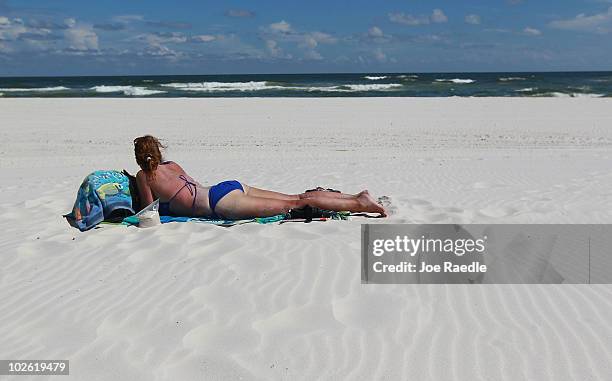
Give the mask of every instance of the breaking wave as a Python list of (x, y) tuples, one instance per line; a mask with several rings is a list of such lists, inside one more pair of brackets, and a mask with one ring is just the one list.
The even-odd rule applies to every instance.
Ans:
[(163, 84), (160, 86), (186, 91), (220, 92), (237, 91), (254, 91), (275, 90), (298, 91), (317, 92), (315, 91), (326, 92), (349, 92), (372, 91), (379, 91), (390, 90), (396, 88), (401, 88), (402, 84), (347, 84), (331, 86), (282, 86), (268, 82), (258, 81), (252, 81), (250, 82), (212, 82), (190, 83), (171, 83)]
[(388, 78), (387, 76), (366, 76), (363, 78), (370, 80), (382, 80)]
[(604, 97), (604, 94), (588, 93), (567, 93), (557, 92), (548, 93), (551, 95), (549, 96), (558, 97), (563, 97), (582, 98), (595, 98)]
[(279, 89), (285, 88), (284, 86), (274, 85), (264, 81), (252, 81), (248, 82), (209, 82), (187, 83), (173, 83), (161, 84), (161, 86), (186, 91), (224, 91), (222, 92), (231, 91), (255, 91)]
[(502, 77), (498, 79), (500, 80), (499, 81), (505, 82), (510, 81), (523, 81), (528, 79), (521, 77)]
[(476, 82), (475, 80), (471, 79), (462, 79), (457, 78), (453, 79), (436, 79), (435, 82), (446, 82), (458, 84), (468, 84)]
[(346, 84), (344, 85), (321, 87), (310, 87), (296, 88), (294, 89), (305, 90), (311, 92), (319, 91), (322, 92), (356, 92), (379, 91), (385, 91), (402, 88), (404, 86), (400, 84)]
[(5, 92), (45, 92), (60, 91), (69, 90), (69, 88), (62, 86), (55, 86), (55, 87), (33, 88), (0, 88), (0, 91)]
[(93, 87), (90, 89), (100, 93), (122, 93), (128, 96), (144, 96), (165, 93), (167, 92), (159, 90), (148, 89), (144, 87), (132, 86), (117, 86), (102, 85)]
[(604, 97), (606, 94), (590, 93), (570, 92), (548, 91), (542, 90), (538, 90), (538, 88), (525, 88), (519, 89), (514, 91), (522, 93), (528, 97), (544, 97), (567, 98), (595, 98)]
[(334, 91), (377, 91), (390, 90), (400, 88), (404, 86), (400, 84), (348, 84), (346, 85), (337, 86), (330, 88)]

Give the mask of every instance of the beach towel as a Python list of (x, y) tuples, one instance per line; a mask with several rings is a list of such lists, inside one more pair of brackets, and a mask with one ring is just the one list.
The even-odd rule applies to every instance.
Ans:
[[(188, 217), (166, 216), (160, 216), (161, 223), (163, 224), (175, 222), (189, 222), (213, 224), (219, 226), (228, 227), (250, 223), (267, 224), (279, 222), (279, 223), (290, 222), (310, 222), (304, 219), (292, 219), (290, 214), (280, 214), (275, 216), (236, 220), (220, 219), (201, 217)], [(348, 220), (350, 213), (348, 212), (329, 212), (329, 218), (312, 219), (316, 221), (325, 221), (329, 219), (342, 220)], [(124, 218), (123, 223), (125, 225), (138, 225), (138, 218), (135, 216), (131, 216)]]
[(72, 226), (76, 227), (82, 231), (89, 230), (105, 220), (109, 221), (121, 221), (126, 217), (135, 213), (132, 203), (132, 198), (130, 190), (130, 182), (128, 176), (120, 171), (112, 170), (98, 170), (85, 177), (77, 193), (77, 196), (72, 211), (64, 216)]

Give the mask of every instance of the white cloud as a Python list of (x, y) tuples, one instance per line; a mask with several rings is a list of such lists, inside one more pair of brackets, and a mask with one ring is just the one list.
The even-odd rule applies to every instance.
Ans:
[(268, 53), (273, 57), (278, 58), (291, 58), (292, 54), (285, 54), (279, 46), (279, 42), (289, 43), (301, 50), (300, 58), (310, 60), (318, 60), (323, 59), (322, 55), (316, 50), (321, 44), (334, 44), (339, 40), (331, 34), (318, 31), (305, 32), (296, 30), (287, 22), (283, 20), (269, 25), (261, 29), (263, 34), (262, 37), (264, 39)]
[(22, 19), (17, 18), (0, 17), (0, 39), (3, 43), (3, 52), (9, 52), (23, 50), (46, 50), (51, 42), (49, 41), (59, 39), (53, 35), (51, 30), (47, 28), (37, 27), (33, 27), (26, 25)]
[(65, 25), (70, 28), (76, 26), (76, 20), (73, 18), (68, 18), (64, 20)]
[(360, 40), (366, 42), (382, 43), (386, 43), (392, 41), (393, 36), (384, 33), (382, 29), (377, 26), (373, 26), (367, 30), (367, 31)]
[(434, 9), (431, 16), (431, 21), (434, 23), (446, 23), (448, 20), (448, 18), (441, 9)]
[(135, 37), (135, 39), (140, 40), (147, 42), (150, 46), (157, 46), (162, 44), (171, 43), (183, 43), (187, 42), (187, 36), (181, 33), (177, 32), (172, 32), (168, 33), (152, 33), (142, 34)]
[(414, 26), (425, 25), (432, 23), (446, 23), (449, 19), (441, 9), (433, 9), (431, 16), (414, 16), (410, 14), (401, 13), (389, 13), (388, 16), (390, 21), (392, 22), (410, 26)]
[(375, 38), (379, 38), (384, 37), (384, 33), (383, 32), (379, 27), (375, 26), (374, 26), (370, 28), (369, 29), (367, 35), (370, 37)]
[(281, 54), (281, 50), (278, 46), (278, 44), (276, 41), (272, 40), (266, 40), (266, 47), (272, 56), (278, 56), (280, 52)]
[(304, 58), (308, 60), (321, 60), (323, 59), (322, 55), (318, 52), (314, 50), (309, 50), (304, 53)]
[(314, 32), (306, 33), (298, 37), (302, 39), (302, 41), (298, 43), (299, 47), (305, 50), (303, 54), (304, 59), (311, 60), (321, 60), (323, 59), (322, 55), (315, 49), (321, 44), (333, 44), (337, 42), (336, 38), (326, 33), (315, 31)]
[(144, 21), (144, 16), (140, 15), (119, 15), (113, 17), (112, 20), (116, 22), (123, 23), (128, 23), (136, 21)]
[(374, 51), (374, 57), (377, 61), (382, 63), (387, 62), (387, 55), (379, 48)]
[(6, 17), (2, 17), (0, 20), (0, 40), (11, 41), (15, 40), (22, 34), (28, 33), (30, 30), (24, 26), (22, 20), (14, 18), (12, 20)]
[(91, 26), (87, 25), (76, 25), (64, 31), (65, 38), (68, 42), (71, 49), (78, 50), (99, 50), (98, 41), (98, 37)]
[(337, 42), (337, 38), (327, 33), (317, 31), (307, 32), (295, 31), (290, 24), (283, 20), (277, 23), (270, 24), (267, 29), (263, 29), (264, 33), (271, 35), (272, 39), (275, 40), (289, 41), (297, 43), (304, 46), (314, 47), (320, 44), (332, 44)]
[(269, 25), (269, 27), (272, 31), (282, 33), (291, 33), (292, 29), (290, 24), (283, 20), (282, 21), (275, 23)]
[(388, 16), (390, 21), (396, 23), (411, 26), (416, 26), (423, 25), (431, 23), (430, 22), (429, 18), (425, 16), (416, 17), (412, 15), (403, 13), (389, 13)]
[(564, 20), (556, 20), (549, 23), (548, 25), (553, 28), (566, 30), (601, 33), (609, 33), (612, 29), (612, 7), (611, 7), (605, 12), (592, 15), (579, 14), (573, 18)]
[(412, 41), (419, 43), (428, 43), (426, 44), (435, 43), (447, 43), (450, 41), (449, 40), (439, 35), (433, 34), (426, 34), (428, 35), (423, 35), (417, 36), (412, 39)]
[(336, 38), (328, 34), (320, 32), (309, 32), (311, 33), (306, 33), (298, 37), (299, 46), (307, 48), (312, 49), (316, 48), (319, 44), (332, 44), (337, 42)]
[(211, 42), (217, 39), (217, 36), (211, 35), (195, 35), (191, 37), (191, 40), (195, 42)]
[(523, 33), (526, 35), (534, 36), (538, 36), (542, 34), (542, 32), (536, 28), (526, 27), (523, 29)]
[(287, 58), (287, 59), (291, 58), (291, 55), (287, 54), (285, 54), (278, 44), (277, 41), (273, 40), (266, 40), (265, 42), (266, 48), (270, 55), (271, 56), (275, 58)]
[(173, 61), (177, 61), (185, 55), (180, 52), (174, 50), (164, 45), (151, 45), (144, 51), (147, 55), (155, 57), (159, 57)]
[(315, 39), (318, 43), (327, 44), (333, 44), (337, 42), (337, 38), (336, 38), (329, 34), (322, 32), (315, 31), (308, 34), (311, 38)]
[(304, 40), (300, 45), (307, 48), (312, 49), (316, 48), (318, 45), (318, 43), (316, 39), (311, 36), (306, 36), (305, 35)]
[(465, 22), (468, 24), (475, 25), (479, 25), (481, 22), (481, 18), (479, 15), (475, 14), (470, 14), (465, 16)]

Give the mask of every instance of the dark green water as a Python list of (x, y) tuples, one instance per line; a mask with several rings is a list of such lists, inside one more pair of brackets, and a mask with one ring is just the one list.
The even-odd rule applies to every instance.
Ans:
[(413, 97), (448, 97), (453, 96), (472, 97), (612, 97), (612, 72), (552, 72), (548, 73), (381, 73), (339, 74), (244, 75), (151, 76), (79, 77), (0, 77), (0, 96), (5, 97), (368, 97), (372, 96)]

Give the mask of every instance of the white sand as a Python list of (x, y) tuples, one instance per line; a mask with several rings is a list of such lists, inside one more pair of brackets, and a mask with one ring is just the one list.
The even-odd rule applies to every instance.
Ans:
[(381, 222), (532, 223), (612, 223), (612, 99), (243, 99), (0, 99), (0, 254), (0, 359), (71, 359), (71, 380), (291, 379), (540, 380), (608, 380), (612, 371), (612, 285), (506, 286), (360, 285), (359, 259), (361, 219), (326, 223), (239, 226), (229, 229), (199, 224), (171, 224), (148, 229), (107, 227), (82, 234), (69, 226), (60, 215), (69, 211), (82, 178), (94, 169), (121, 168), (136, 171), (131, 139), (146, 132), (161, 136), (169, 146), (167, 157), (178, 162), (204, 184), (236, 178), (250, 185), (295, 193), (321, 184), (354, 193), (367, 187), (374, 195), (391, 197), (393, 217)]

